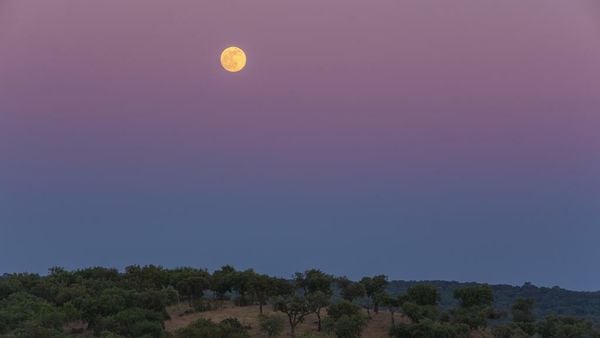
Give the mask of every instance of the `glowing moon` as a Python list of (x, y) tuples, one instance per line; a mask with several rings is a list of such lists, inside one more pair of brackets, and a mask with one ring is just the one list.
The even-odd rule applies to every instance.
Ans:
[(241, 71), (245, 67), (247, 59), (244, 51), (240, 48), (233, 46), (227, 48), (222, 52), (220, 60), (223, 68), (228, 71), (233, 73)]

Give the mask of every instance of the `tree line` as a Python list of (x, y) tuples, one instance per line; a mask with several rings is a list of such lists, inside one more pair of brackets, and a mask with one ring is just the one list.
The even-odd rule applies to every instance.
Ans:
[(454, 290), (453, 296), (458, 304), (455, 308), (445, 309), (440, 308), (440, 292), (437, 287), (425, 284), (415, 284), (402, 293), (391, 293), (386, 275), (367, 276), (355, 281), (342, 277), (337, 277), (316, 269), (299, 272), (286, 279), (258, 273), (251, 269), (237, 270), (231, 266), (224, 266), (212, 273), (207, 270), (187, 267), (168, 269), (155, 265), (126, 267), (123, 272), (111, 268), (95, 267), (71, 271), (58, 267), (51, 268), (46, 276), (26, 273), (6, 274), (0, 277), (0, 336), (21, 337), (76, 337), (84, 334), (102, 337), (181, 337), (238, 338), (249, 337), (248, 328), (235, 318), (229, 318), (218, 323), (202, 319), (174, 332), (166, 332), (164, 322), (169, 319), (168, 306), (186, 304), (189, 312), (205, 311), (219, 308), (231, 302), (237, 306), (257, 305), (260, 330), (269, 338), (287, 331), (293, 337), (297, 336), (297, 327), (310, 316), (316, 317), (314, 332), (341, 338), (359, 338), (373, 316), (389, 316), (389, 337), (441, 338), (468, 337), (473, 331), (492, 337), (600, 337), (591, 322), (574, 317), (550, 316), (538, 321), (534, 313), (535, 303), (530, 299), (517, 299), (508, 313), (494, 308), (494, 294), (492, 288), (486, 285), (468, 286)]

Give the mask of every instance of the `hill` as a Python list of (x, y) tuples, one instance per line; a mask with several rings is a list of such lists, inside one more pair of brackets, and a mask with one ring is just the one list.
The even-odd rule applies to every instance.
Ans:
[[(559, 287), (538, 287), (530, 283), (526, 283), (522, 286), (515, 286), (502, 284), (490, 285), (494, 295), (494, 307), (502, 311), (509, 312), (516, 299), (521, 298), (534, 300), (534, 312), (537, 318), (541, 319), (549, 315), (577, 316), (591, 320), (600, 325), (600, 292), (584, 292), (567, 290)], [(389, 282), (388, 291), (394, 294), (404, 294), (410, 287), (420, 284), (426, 284), (434, 286), (440, 291), (441, 296), (440, 307), (446, 309), (456, 307), (459, 303), (453, 296), (454, 290), (483, 284), (472, 282), (468, 283), (436, 280), (430, 281), (407, 281), (398, 280)]]
[(465, 338), (480, 334), (486, 337), (600, 337), (593, 324), (600, 322), (600, 293), (570, 291), (559, 288), (540, 288), (527, 283), (523, 287), (440, 281), (388, 281), (386, 275), (366, 276), (359, 281), (353, 281), (314, 269), (296, 273), (290, 280), (258, 273), (251, 269), (237, 270), (229, 265), (214, 271), (189, 267), (169, 269), (158, 266), (127, 266), (123, 272), (113, 268), (94, 267), (72, 271), (57, 267), (51, 268), (48, 275), (21, 273), (0, 275), (0, 336), (21, 337), (108, 337), (243, 338), (256, 337), (273, 328), (278, 328), (271, 336), (286, 334), (290, 336), (322, 336), (325, 331), (334, 336), (347, 338), (391, 336), (406, 338), (438, 337)]

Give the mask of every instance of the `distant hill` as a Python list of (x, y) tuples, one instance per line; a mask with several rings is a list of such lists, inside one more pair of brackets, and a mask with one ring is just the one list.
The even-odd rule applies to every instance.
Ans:
[[(530, 283), (525, 283), (522, 287), (507, 285), (496, 285), (488, 284), (494, 290), (495, 306), (497, 309), (505, 311), (509, 314), (511, 306), (517, 298), (529, 298), (535, 300), (535, 313), (538, 318), (541, 319), (550, 314), (559, 315), (568, 315), (581, 317), (589, 319), (600, 325), (600, 292), (586, 292), (572, 291), (556, 287), (549, 288), (545, 287), (538, 287)], [(392, 281), (388, 286), (389, 293), (400, 294), (405, 293), (408, 288), (417, 284), (427, 284), (435, 286), (441, 291), (441, 308), (447, 308), (455, 307), (459, 304), (453, 297), (454, 290), (460, 288), (468, 286), (481, 285), (481, 283), (467, 283), (451, 281)]]

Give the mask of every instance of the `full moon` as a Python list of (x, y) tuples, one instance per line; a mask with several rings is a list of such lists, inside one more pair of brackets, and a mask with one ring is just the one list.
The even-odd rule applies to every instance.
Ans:
[(241, 71), (245, 67), (247, 58), (245, 53), (242, 49), (238, 47), (233, 46), (227, 48), (221, 53), (221, 57), (220, 59), (222, 67), (226, 70), (233, 73)]

